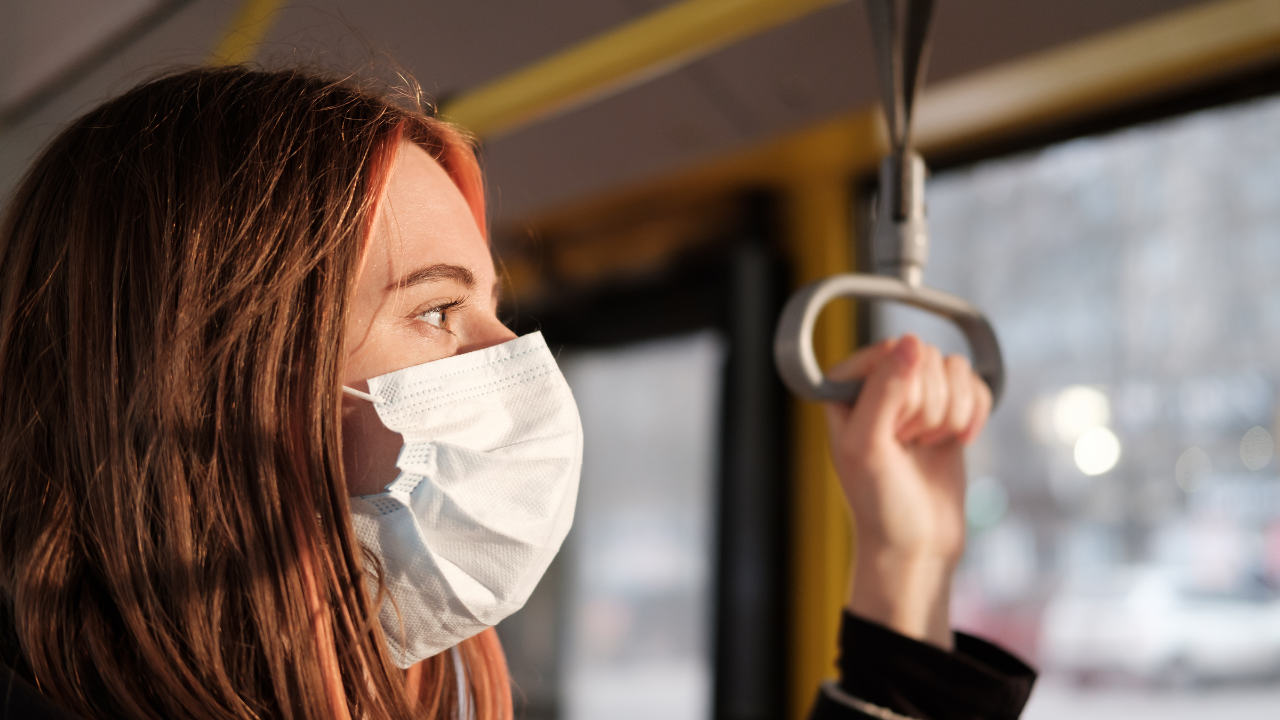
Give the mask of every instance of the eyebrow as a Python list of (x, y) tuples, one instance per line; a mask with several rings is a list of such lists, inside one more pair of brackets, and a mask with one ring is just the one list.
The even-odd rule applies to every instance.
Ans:
[(453, 280), (474, 291), (476, 285), (475, 277), (471, 271), (463, 267), (445, 263), (438, 263), (415, 270), (402, 278), (391, 283), (387, 288), (388, 290), (403, 289), (424, 283), (445, 280)]

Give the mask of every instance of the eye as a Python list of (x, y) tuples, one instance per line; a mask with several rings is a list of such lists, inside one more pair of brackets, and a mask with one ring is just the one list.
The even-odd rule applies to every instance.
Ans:
[(444, 308), (434, 308), (418, 316), (419, 319), (438, 328), (444, 328), (446, 321), (446, 312)]
[(433, 307), (415, 316), (416, 319), (443, 330), (449, 330), (451, 318), (457, 308), (461, 305), (461, 301), (455, 301), (457, 300)]

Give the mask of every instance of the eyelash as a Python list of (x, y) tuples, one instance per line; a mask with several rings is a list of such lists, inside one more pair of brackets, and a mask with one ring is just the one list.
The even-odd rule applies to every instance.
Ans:
[[(430, 325), (434, 328), (447, 332), (451, 332), (449, 328), (449, 315), (451, 311), (455, 311), (464, 306), (466, 300), (460, 299), (455, 299), (435, 306), (415, 315), (415, 319), (419, 320)], [(426, 319), (427, 316), (437, 312), (440, 317), (439, 323)]]

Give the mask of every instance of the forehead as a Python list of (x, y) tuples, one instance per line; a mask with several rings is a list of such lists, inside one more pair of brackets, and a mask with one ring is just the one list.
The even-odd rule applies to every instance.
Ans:
[(493, 272), (488, 243), (481, 233), (463, 196), (443, 166), (417, 145), (405, 141), (399, 147), (389, 170), (386, 184), (377, 209), (367, 248), (363, 274), (372, 273), (388, 284), (425, 264), (448, 263), (465, 267), (478, 277), (491, 276)]

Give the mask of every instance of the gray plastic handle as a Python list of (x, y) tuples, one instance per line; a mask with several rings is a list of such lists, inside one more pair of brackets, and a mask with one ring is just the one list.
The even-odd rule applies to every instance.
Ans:
[(991, 325), (977, 309), (961, 298), (926, 287), (914, 287), (894, 277), (863, 274), (841, 274), (812, 283), (798, 290), (786, 304), (777, 327), (774, 346), (775, 361), (784, 382), (793, 393), (806, 400), (828, 402), (855, 402), (861, 390), (862, 381), (837, 382), (826, 379), (813, 351), (813, 334), (815, 322), (821, 310), (833, 299), (841, 297), (897, 301), (948, 318), (961, 329), (971, 348), (973, 369), (990, 388), (994, 403), (999, 401), (1004, 387), (1004, 365), (997, 338)]

